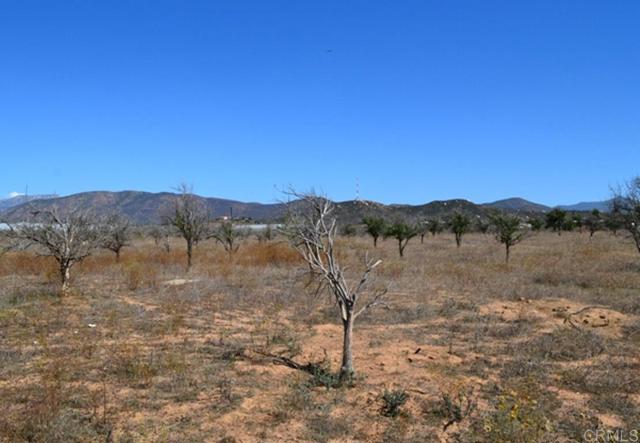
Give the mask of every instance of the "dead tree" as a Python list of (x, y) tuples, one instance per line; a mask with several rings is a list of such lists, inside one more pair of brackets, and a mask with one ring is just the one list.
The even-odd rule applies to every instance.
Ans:
[(130, 246), (130, 225), (128, 219), (116, 214), (111, 216), (106, 220), (104, 230), (104, 241), (102, 247), (111, 251), (116, 255), (116, 262), (120, 262), (120, 256), (121, 250), (125, 247)]
[(208, 209), (206, 207), (197, 196), (193, 194), (192, 189), (183, 183), (178, 189), (181, 193), (175, 200), (175, 206), (172, 214), (165, 217), (165, 222), (169, 225), (175, 227), (184, 239), (187, 247), (187, 270), (191, 270), (192, 262), (193, 248), (200, 241), (207, 237), (210, 218)]
[(222, 244), (225, 250), (230, 256), (234, 253), (239, 249), (238, 241), (242, 234), (241, 232), (234, 228), (232, 221), (225, 221), (214, 231), (209, 235), (217, 241)]
[(339, 375), (341, 380), (345, 381), (351, 378), (355, 372), (353, 362), (352, 342), (354, 321), (363, 313), (375, 306), (384, 304), (383, 299), (386, 289), (374, 293), (367, 304), (358, 309), (358, 303), (365, 290), (372, 271), (380, 264), (382, 260), (370, 260), (365, 256), (363, 271), (358, 281), (351, 285), (346, 280), (343, 269), (338, 262), (335, 246), (337, 231), (336, 219), (332, 215), (333, 205), (329, 200), (313, 193), (302, 194), (291, 192), (298, 200), (288, 205), (289, 212), (287, 224), (281, 230), (289, 238), (292, 245), (307, 263), (312, 273), (319, 278), (322, 287), (327, 288), (334, 298), (339, 311), (343, 327), (342, 361)]
[(629, 233), (640, 253), (640, 175), (627, 183), (620, 189), (614, 192), (612, 208), (612, 215), (618, 219), (625, 230)]
[(273, 229), (271, 224), (267, 224), (263, 229), (256, 229), (255, 233), (256, 239), (260, 242), (267, 242), (272, 240), (274, 236), (274, 234)]
[(168, 226), (161, 226), (155, 226), (151, 229), (149, 234), (153, 239), (156, 246), (161, 246), (168, 254), (171, 249), (170, 239), (171, 233), (171, 228)]
[(9, 225), (9, 236), (23, 248), (36, 247), (39, 255), (54, 257), (57, 263), (62, 295), (66, 294), (69, 290), (70, 274), (72, 267), (89, 256), (104, 243), (104, 231), (101, 227), (99, 220), (92, 212), (79, 209), (74, 209), (63, 212), (55, 207), (51, 209), (36, 211), (28, 223)]

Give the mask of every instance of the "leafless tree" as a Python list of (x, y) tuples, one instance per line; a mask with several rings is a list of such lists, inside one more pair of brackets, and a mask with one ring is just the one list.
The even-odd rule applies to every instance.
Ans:
[(104, 240), (102, 247), (115, 253), (116, 257), (116, 262), (119, 262), (121, 250), (125, 247), (130, 246), (130, 225), (128, 220), (117, 213), (108, 217), (105, 223), (104, 230)]
[(255, 233), (256, 237), (259, 242), (265, 242), (270, 241), (273, 239), (274, 235), (273, 229), (271, 224), (267, 224), (264, 228), (265, 229), (257, 229)]
[(640, 253), (640, 176), (634, 178), (616, 191), (614, 191), (612, 210), (613, 215), (621, 222), (624, 229), (628, 231), (630, 235), (633, 239), (638, 250)]
[(291, 195), (298, 199), (289, 204), (288, 222), (282, 229), (283, 233), (288, 236), (292, 245), (307, 263), (313, 275), (318, 277), (322, 288), (326, 288), (334, 298), (339, 311), (343, 327), (343, 338), (342, 361), (339, 375), (341, 380), (348, 380), (355, 372), (353, 363), (352, 342), (354, 321), (363, 313), (375, 306), (384, 304), (383, 296), (388, 292), (384, 289), (373, 293), (368, 303), (358, 309), (357, 305), (366, 287), (372, 272), (382, 261), (364, 258), (364, 268), (358, 280), (352, 284), (348, 283), (337, 257), (335, 246), (337, 231), (336, 219), (332, 215), (333, 205), (329, 200), (314, 193), (303, 194), (292, 191)]
[(153, 239), (156, 246), (162, 245), (166, 252), (170, 252), (171, 248), (170, 240), (171, 228), (168, 226), (154, 226), (149, 232), (149, 234)]
[(176, 198), (173, 213), (165, 218), (165, 222), (169, 225), (175, 227), (184, 239), (187, 246), (187, 270), (191, 269), (192, 263), (193, 247), (200, 241), (206, 238), (209, 230), (209, 225), (210, 217), (209, 212), (205, 205), (192, 193), (192, 188), (183, 183), (178, 188), (180, 195)]
[(242, 232), (238, 230), (234, 227), (233, 222), (229, 220), (230, 221), (225, 221), (215, 230), (209, 235), (223, 245), (224, 249), (230, 256), (239, 249), (238, 239), (242, 236)]
[(70, 274), (72, 267), (86, 258), (104, 243), (104, 231), (98, 218), (92, 212), (79, 209), (73, 209), (62, 212), (57, 208), (37, 211), (32, 214), (32, 219), (27, 223), (9, 224), (9, 237), (16, 242), (23, 248), (35, 247), (40, 255), (53, 257), (57, 261), (62, 295), (66, 294), (69, 290)]

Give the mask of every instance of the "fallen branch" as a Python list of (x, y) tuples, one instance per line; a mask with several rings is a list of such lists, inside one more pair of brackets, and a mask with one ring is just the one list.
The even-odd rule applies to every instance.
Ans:
[(297, 362), (290, 358), (284, 356), (273, 354), (258, 350), (251, 351), (263, 357), (265, 357), (271, 360), (273, 364), (285, 366), (293, 369), (308, 373), (308, 374), (315, 375), (316, 374), (321, 363), (327, 361), (327, 354), (325, 349), (324, 351), (324, 358), (320, 363), (316, 362), (311, 362), (303, 364)]

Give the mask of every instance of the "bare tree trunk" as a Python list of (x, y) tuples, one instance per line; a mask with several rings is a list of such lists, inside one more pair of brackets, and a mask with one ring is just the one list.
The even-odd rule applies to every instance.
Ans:
[(505, 261), (507, 265), (509, 263), (510, 251), (510, 245), (508, 244), (505, 245), (506, 249), (506, 256)]
[(455, 238), (456, 244), (458, 248), (461, 246), (461, 236), (459, 234), (455, 234)]
[(61, 294), (64, 295), (68, 292), (69, 287), (70, 273), (70, 265), (65, 263), (61, 263), (60, 266), (61, 289)]
[(398, 240), (399, 253), (400, 257), (404, 257), (403, 256), (404, 249), (402, 244), (402, 240)]
[(193, 246), (191, 241), (187, 241), (187, 270), (190, 270), (192, 265), (192, 248)]
[(115, 251), (116, 257), (116, 263), (119, 263), (120, 261), (120, 251), (119, 249)]
[(373, 239), (374, 248), (377, 248), (377, 243), (378, 237), (376, 236), (374, 236)]
[(340, 380), (348, 380), (355, 372), (353, 365), (352, 342), (353, 329), (354, 317), (353, 313), (350, 309), (347, 313), (347, 320), (343, 319), (343, 348), (342, 363), (340, 371)]

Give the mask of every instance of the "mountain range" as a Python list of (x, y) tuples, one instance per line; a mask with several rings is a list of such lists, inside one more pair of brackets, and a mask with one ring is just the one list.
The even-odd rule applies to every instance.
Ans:
[[(106, 190), (80, 193), (62, 197), (53, 195), (35, 196), (21, 196), (0, 200), (0, 220), (10, 222), (28, 221), (32, 212), (56, 206), (62, 211), (72, 208), (92, 209), (99, 214), (119, 212), (136, 224), (156, 224), (161, 222), (163, 217), (171, 211), (177, 194), (165, 192), (155, 193), (135, 191), (110, 192)], [(511, 198), (488, 203), (478, 204), (462, 199), (435, 201), (421, 205), (385, 204), (370, 201), (358, 200), (336, 202), (336, 216), (344, 223), (359, 223), (364, 216), (377, 216), (389, 219), (399, 218), (412, 220), (446, 217), (457, 210), (479, 218), (486, 216), (489, 211), (496, 209), (530, 215), (543, 213), (551, 209), (547, 206), (531, 202), (521, 198)], [(285, 203), (266, 204), (253, 202), (249, 203), (226, 199), (196, 196), (208, 209), (213, 217), (231, 216), (238, 219), (244, 218), (259, 222), (276, 222), (282, 219), (285, 211)], [(607, 211), (607, 202), (588, 202), (575, 205), (561, 206), (565, 209), (576, 211), (588, 211), (594, 208)]]
[(45, 199), (56, 198), (59, 196), (54, 194), (48, 195), (16, 195), (9, 198), (0, 199), (0, 213), (7, 210), (11, 208), (31, 201)]

